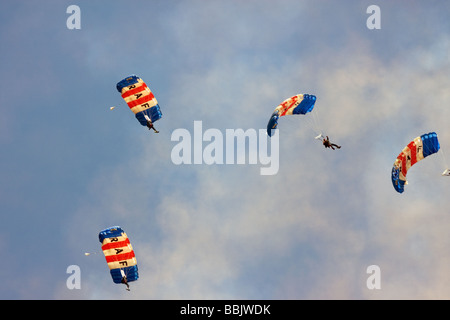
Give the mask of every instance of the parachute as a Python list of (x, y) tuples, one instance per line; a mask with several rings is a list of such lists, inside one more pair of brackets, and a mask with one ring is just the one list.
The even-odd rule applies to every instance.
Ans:
[(126, 234), (120, 226), (114, 226), (101, 231), (99, 234), (99, 240), (102, 245), (102, 250), (104, 254), (114, 283), (118, 284), (122, 283), (125, 276), (127, 282), (135, 281), (139, 278), (136, 257), (129, 239)]
[(267, 125), (267, 134), (272, 137), (272, 129), (276, 129), (278, 125), (278, 121), (281, 116), (290, 115), (300, 114), (304, 115), (307, 113), (312, 111), (315, 105), (316, 99), (316, 95), (304, 94), (299, 94), (291, 97), (285, 100), (280, 104), (276, 107)]
[(439, 151), (440, 146), (436, 132), (429, 132), (431, 133), (424, 134), (416, 138), (407, 145), (398, 156), (395, 161), (392, 169), (391, 178), (394, 187), (397, 192), (402, 193), (404, 192), (404, 185), (407, 184), (406, 176), (408, 171), (414, 164)]
[(135, 115), (136, 119), (144, 126), (147, 126), (147, 122), (149, 119), (152, 123), (160, 119), (162, 115), (159, 104), (151, 91), (142, 79), (135, 75), (131, 75), (117, 83), (116, 88)]

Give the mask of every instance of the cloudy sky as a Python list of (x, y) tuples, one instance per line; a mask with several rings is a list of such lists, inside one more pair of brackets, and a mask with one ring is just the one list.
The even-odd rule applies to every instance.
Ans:
[[(450, 219), (450, 178), (440, 176), (450, 161), (450, 29), (448, 1), (269, 1), (263, 0), (105, 1), (9, 1), (0, 2), (0, 109), (0, 197), (2, 265), (0, 299), (450, 299)], [(194, 136), (194, 121), (201, 121), (203, 130), (216, 129), (225, 135), (226, 129), (264, 130), (274, 108), (285, 99), (301, 92), (318, 96), (313, 115), (321, 131), (343, 147), (339, 150), (324, 149), (305, 117), (284, 117), (279, 124), (279, 169), (276, 175), (260, 175), (261, 164), (174, 164), (171, 154), (178, 142), (170, 138), (176, 129), (185, 129)], [(140, 277), (128, 291), (112, 282), (98, 239), (98, 231), (117, 224), (127, 232), (136, 253)], [(161, 106), (163, 118), (155, 123), (159, 135), (140, 125), (115, 88), (117, 82), (134, 73), (148, 84)], [(438, 133), (441, 151), (414, 166), (408, 173), (409, 182), (403, 194), (396, 193), (390, 179), (392, 164), (402, 149), (415, 137), (433, 130)], [(81, 289), (67, 288), (67, 267), (75, 265), (81, 269)], [(368, 6), (378, 4), (381, 30), (367, 28)], [(75, 3), (80, 9), (80, 29), (69, 29), (67, 8)], [(381, 289), (369, 289), (367, 267), (375, 265), (380, 269)], [(248, 149), (238, 156), (246, 157), (257, 151)]]

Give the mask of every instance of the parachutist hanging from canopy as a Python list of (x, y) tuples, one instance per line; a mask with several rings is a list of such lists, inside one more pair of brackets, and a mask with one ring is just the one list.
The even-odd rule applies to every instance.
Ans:
[(122, 283), (126, 285), (127, 286), (126, 290), (129, 291), (130, 291), (130, 290), (127, 278), (122, 269), (121, 272), (122, 276), (121, 283)]
[(326, 148), (330, 148), (334, 150), (335, 150), (334, 146), (335, 147), (339, 149), (342, 147), (336, 144), (332, 143), (331, 143), (328, 136), (326, 136), (326, 140), (324, 137), (323, 140), (323, 144), (325, 147)]
[(149, 129), (149, 130), (153, 129), (155, 133), (159, 133), (160, 132), (156, 130), (153, 124), (153, 123), (150, 118), (148, 118), (145, 114), (145, 116), (147, 120), (147, 126)]

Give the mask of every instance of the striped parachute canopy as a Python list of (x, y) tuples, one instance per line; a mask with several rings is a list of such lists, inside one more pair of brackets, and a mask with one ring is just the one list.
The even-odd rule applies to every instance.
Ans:
[(278, 125), (278, 121), (280, 116), (290, 115), (301, 114), (303, 115), (313, 110), (316, 100), (316, 96), (308, 94), (299, 94), (291, 97), (285, 100), (279, 105), (275, 109), (267, 125), (267, 134), (272, 137), (272, 129), (276, 129)]
[(153, 122), (159, 120), (162, 116), (161, 110), (156, 99), (150, 89), (142, 79), (135, 75), (131, 75), (117, 83), (116, 88), (121, 94), (123, 98), (135, 115), (137, 119), (143, 126), (147, 126), (147, 120), (149, 119)]
[(430, 133), (422, 135), (416, 138), (407, 145), (398, 156), (394, 163), (392, 170), (391, 177), (393, 185), (396, 191), (400, 193), (404, 193), (404, 186), (407, 182), (406, 177), (408, 171), (414, 164), (435, 153), (440, 149), (439, 141), (435, 132), (430, 132)]
[(128, 282), (134, 281), (138, 279), (138, 268), (135, 254), (129, 239), (121, 227), (117, 226), (114, 226), (101, 231), (99, 234), (99, 240), (102, 244), (102, 250), (104, 254), (114, 283), (121, 284), (125, 275)]

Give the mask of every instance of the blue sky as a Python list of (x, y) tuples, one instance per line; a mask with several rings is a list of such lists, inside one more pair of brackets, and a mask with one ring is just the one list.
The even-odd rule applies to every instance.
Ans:
[[(1, 168), (0, 211), (3, 230), (0, 236), (0, 247), (3, 254), (0, 299), (449, 299), (449, 178), (440, 175), (448, 165), (450, 150), (449, 112), (450, 88), (450, 3), (442, 1), (244, 1), (17, 1), (0, 2), (1, 113), (0, 122)], [(193, 132), (194, 121), (202, 121), (203, 129), (264, 129), (274, 108), (285, 99), (299, 93), (315, 94), (317, 115), (323, 132), (343, 147), (339, 151), (325, 150), (301, 118), (280, 120), (280, 169), (276, 175), (262, 177), (259, 165), (175, 165), (171, 159), (171, 133), (180, 127)], [(98, 240), (98, 231), (120, 224), (130, 238), (137, 256), (140, 278), (129, 292), (112, 282)], [(161, 107), (164, 117), (156, 123), (160, 134), (154, 134), (139, 124), (115, 88), (116, 83), (130, 74), (137, 74), (151, 87)], [(391, 187), (390, 172), (396, 156), (414, 138), (431, 130), (438, 133), (442, 151), (411, 168), (405, 193), (399, 194)], [(68, 30), (66, 7), (74, 4), (81, 8), (81, 30)], [(368, 30), (366, 9), (374, 3), (381, 9), (381, 30)], [(381, 290), (368, 290), (366, 268), (377, 264), (381, 271)], [(69, 265), (81, 267), (81, 289), (68, 290), (66, 283)], [(83, 252), (96, 252), (87, 258)]]

